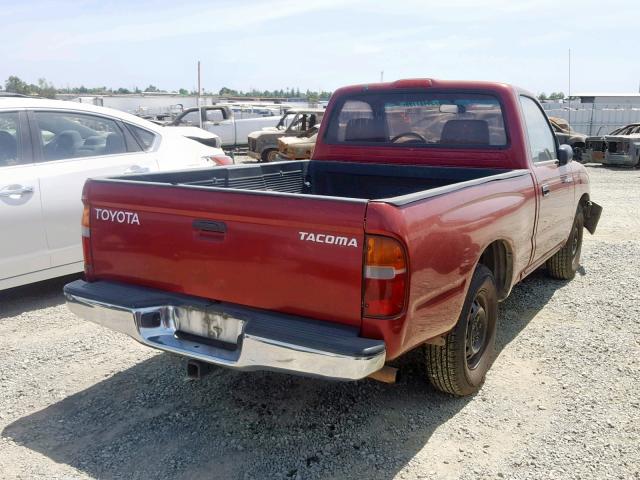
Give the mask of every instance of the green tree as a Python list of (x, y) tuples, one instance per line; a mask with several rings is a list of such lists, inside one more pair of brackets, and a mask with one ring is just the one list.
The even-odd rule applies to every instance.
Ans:
[(219, 95), (221, 96), (230, 95), (238, 95), (238, 92), (227, 87), (222, 87), (219, 91)]
[(547, 95), (543, 92), (538, 95), (538, 99), (541, 101), (544, 101), (548, 99)]
[(179, 89), (179, 94), (182, 95), (188, 95), (189, 93), (190, 92), (186, 89), (182, 88)]
[(145, 92), (156, 92), (161, 91), (155, 86), (150, 84), (145, 90)]
[(10, 76), (5, 82), (5, 88), (7, 92), (16, 93), (26, 95), (30, 93), (28, 85), (17, 76)]
[(47, 98), (55, 98), (57, 91), (53, 84), (49, 83), (43, 78), (38, 79), (38, 84), (36, 88), (36, 93), (41, 96)]

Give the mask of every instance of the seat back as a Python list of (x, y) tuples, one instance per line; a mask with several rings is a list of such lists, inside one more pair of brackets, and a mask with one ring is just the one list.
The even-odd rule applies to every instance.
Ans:
[(445, 123), (442, 130), (440, 141), (441, 144), (463, 144), (490, 145), (490, 139), (488, 122), (484, 120), (456, 119), (458, 120), (450, 120)]
[(12, 164), (17, 160), (17, 142), (15, 138), (9, 132), (5, 131), (0, 131), (0, 166), (4, 166)]
[(383, 128), (381, 122), (371, 118), (356, 118), (348, 121), (345, 128), (345, 141), (381, 142), (385, 141)]
[(105, 154), (117, 154), (126, 152), (126, 148), (123, 137), (115, 133), (109, 133), (106, 138), (105, 150)]
[(83, 140), (80, 134), (74, 130), (65, 130), (60, 133), (44, 147), (45, 159), (48, 160), (55, 160), (75, 157), (78, 149), (83, 144)]

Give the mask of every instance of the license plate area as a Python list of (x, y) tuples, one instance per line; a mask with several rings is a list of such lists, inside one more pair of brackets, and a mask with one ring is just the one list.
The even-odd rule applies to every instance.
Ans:
[(213, 341), (231, 345), (237, 345), (240, 337), (244, 331), (245, 321), (232, 317), (225, 313), (213, 310), (203, 310), (186, 307), (174, 307), (173, 320), (177, 336), (199, 337)]

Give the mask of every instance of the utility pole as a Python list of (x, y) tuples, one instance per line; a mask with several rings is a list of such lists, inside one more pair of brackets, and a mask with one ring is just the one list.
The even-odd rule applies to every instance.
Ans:
[(202, 128), (202, 118), (201, 95), (201, 75), (200, 62), (198, 59), (197, 66), (197, 84), (198, 88), (197, 97), (197, 101), (199, 116), (198, 114), (199, 120), (199, 127)]
[(384, 80), (384, 71), (381, 71), (380, 74), (380, 82), (382, 83)]
[(569, 107), (568, 118), (569, 128), (571, 128), (571, 50), (569, 47), (568, 54), (568, 87)]

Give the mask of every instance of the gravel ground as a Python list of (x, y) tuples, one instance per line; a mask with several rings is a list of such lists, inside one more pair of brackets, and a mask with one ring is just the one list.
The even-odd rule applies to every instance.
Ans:
[(218, 368), (202, 382), (185, 381), (184, 360), (144, 348), (126, 337), (74, 318), (65, 308), (60, 290), (67, 278), (0, 292), (0, 478), (139, 478), (230, 478), (306, 478), (364, 479), (471, 478), (640, 479), (640, 398), (638, 390), (640, 347), (640, 224), (637, 209), (640, 204), (640, 171), (590, 167), (593, 198), (606, 208), (596, 236), (585, 235), (581, 273), (571, 282), (552, 281), (539, 271), (519, 285), (501, 308), (498, 342), (499, 354), (482, 390), (472, 398), (454, 399), (436, 392), (411, 371), (398, 385), (385, 385), (368, 380), (355, 383), (335, 383), (271, 373), (238, 373)]

